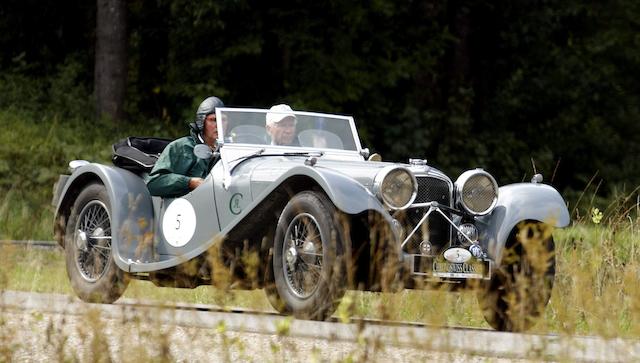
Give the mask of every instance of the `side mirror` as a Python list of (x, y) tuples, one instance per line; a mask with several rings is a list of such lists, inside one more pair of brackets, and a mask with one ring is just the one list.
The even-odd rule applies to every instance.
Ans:
[(193, 152), (196, 157), (200, 159), (203, 159), (208, 160), (214, 157), (214, 153), (208, 145), (204, 144), (197, 144), (194, 148)]
[(360, 154), (365, 158), (368, 158), (370, 154), (370, 150), (368, 148), (364, 148), (360, 150)]

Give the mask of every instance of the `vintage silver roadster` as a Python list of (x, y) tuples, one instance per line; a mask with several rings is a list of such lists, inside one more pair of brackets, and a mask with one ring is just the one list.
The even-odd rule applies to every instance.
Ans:
[(264, 288), (269, 300), (279, 312), (309, 319), (325, 319), (332, 315), (347, 289), (394, 292), (404, 288), (475, 288), (487, 322), (497, 330), (520, 331), (528, 329), (543, 312), (550, 298), (555, 271), (553, 228), (568, 226), (570, 219), (564, 200), (554, 188), (541, 183), (541, 175), (535, 175), (531, 182), (498, 186), (493, 176), (481, 169), (467, 170), (454, 181), (422, 159), (409, 159), (407, 165), (377, 161), (360, 143), (353, 118), (339, 115), (294, 111), (295, 141), (292, 146), (274, 145), (265, 128), (266, 109), (217, 108), (219, 148), (214, 152), (205, 145), (198, 145), (193, 152), (200, 158), (211, 159), (211, 170), (203, 185), (178, 199), (151, 197), (145, 183), (145, 169), (131, 171), (120, 167), (82, 161), (70, 162), (70, 175), (61, 175), (54, 193), (56, 239), (65, 250), (68, 275), (75, 293), (86, 302), (113, 302), (122, 295), (130, 279), (147, 279), (159, 286), (191, 288), (206, 284), (242, 289)]

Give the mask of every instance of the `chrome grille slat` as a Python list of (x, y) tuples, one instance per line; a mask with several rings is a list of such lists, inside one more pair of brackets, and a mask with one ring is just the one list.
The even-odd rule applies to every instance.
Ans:
[(418, 191), (414, 203), (425, 203), (433, 201), (449, 206), (450, 206), (450, 196), (451, 192), (449, 188), (449, 184), (443, 180), (431, 177), (420, 176), (416, 178), (418, 185)]

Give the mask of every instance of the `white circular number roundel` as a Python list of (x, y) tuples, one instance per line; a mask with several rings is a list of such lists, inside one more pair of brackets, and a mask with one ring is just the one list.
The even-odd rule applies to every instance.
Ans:
[(187, 244), (194, 234), (196, 226), (196, 216), (192, 205), (187, 200), (179, 198), (181, 199), (175, 199), (167, 208), (163, 217), (162, 226), (162, 230), (166, 241), (171, 245), (175, 247), (181, 247)]

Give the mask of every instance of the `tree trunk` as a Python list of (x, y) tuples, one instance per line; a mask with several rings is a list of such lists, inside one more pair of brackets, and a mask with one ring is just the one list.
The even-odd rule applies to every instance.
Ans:
[[(470, 76), (471, 74), (471, 54), (470, 50), (471, 20), (471, 6), (469, 1), (461, 0), (459, 1), (451, 1), (449, 4), (449, 10), (451, 19), (449, 21), (452, 34), (457, 40), (453, 45), (449, 59), (447, 83), (445, 93), (447, 96), (444, 100), (447, 108), (452, 107), (449, 103), (452, 98), (462, 101), (464, 97), (460, 93), (461, 89), (467, 89), (471, 88)], [(460, 106), (463, 106), (461, 102)]]
[(121, 121), (124, 117), (124, 111), (123, 107), (126, 87), (127, 69), (127, 47), (126, 24), (126, 0), (97, 0), (97, 12), (94, 87), (96, 102), (96, 117), (108, 117), (115, 121)]

